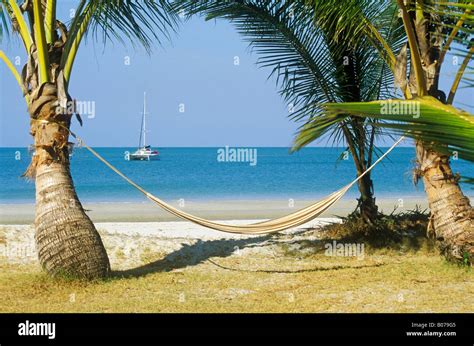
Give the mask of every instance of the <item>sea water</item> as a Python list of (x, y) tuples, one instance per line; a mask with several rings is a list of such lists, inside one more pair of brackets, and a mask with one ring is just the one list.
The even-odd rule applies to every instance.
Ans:
[[(252, 148), (253, 160), (245, 160), (246, 152), (232, 160), (230, 148), (226, 149), (226, 156), (222, 156), (222, 148), (160, 148), (160, 161), (126, 161), (126, 152), (133, 152), (135, 148), (95, 148), (98, 152), (134, 181), (157, 196), (166, 200), (242, 200), (319, 198), (340, 188), (355, 178), (356, 174), (351, 156), (346, 153), (344, 148), (321, 148), (304, 148), (299, 152), (290, 154), (288, 148)], [(75, 148), (71, 163), (72, 176), (80, 199), (85, 202), (130, 202), (141, 201), (144, 197), (84, 148)], [(417, 197), (424, 198), (423, 185), (414, 186), (412, 179), (415, 152), (413, 148), (402, 147), (394, 149), (373, 171), (374, 189), (377, 197), (404, 198)], [(27, 148), (0, 148), (0, 203), (34, 203), (34, 183), (21, 177), (30, 162)], [(464, 176), (474, 177), (474, 164), (461, 160), (452, 160), (453, 170)], [(474, 196), (473, 185), (463, 184), (463, 190), (468, 196)], [(357, 196), (357, 187), (353, 187), (348, 196)]]

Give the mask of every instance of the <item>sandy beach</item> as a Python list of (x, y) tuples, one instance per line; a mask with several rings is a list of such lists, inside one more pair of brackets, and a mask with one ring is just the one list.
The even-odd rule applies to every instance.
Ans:
[[(196, 226), (186, 222), (97, 222), (96, 226), (102, 238), (111, 262), (113, 277), (107, 281), (89, 284), (50, 279), (40, 269), (35, 251), (33, 225), (0, 225), (0, 312), (319, 312), (472, 312), (472, 294), (474, 287), (473, 274), (448, 264), (425, 242), (411, 241), (402, 243), (394, 249), (379, 249), (366, 246), (362, 257), (346, 256), (328, 256), (325, 251), (328, 240), (324, 240), (318, 226), (330, 222), (339, 222), (334, 218), (319, 218), (303, 226), (274, 235), (248, 236), (221, 233)], [(228, 220), (224, 222), (245, 224), (257, 220)]]
[[(150, 203), (101, 203), (85, 205), (103, 240), (112, 267), (112, 277), (104, 282), (86, 284), (51, 280), (40, 268), (35, 247), (33, 219), (35, 209), (31, 206), (19, 205), (1, 206), (2, 220), (0, 227), (0, 290), (2, 297), (0, 312), (356, 312), (472, 312), (472, 295), (474, 284), (472, 274), (453, 265), (449, 266), (427, 239), (405, 239), (391, 247), (378, 247), (368, 242), (353, 244), (347, 240), (339, 240), (350, 246), (364, 246), (358, 255), (328, 255), (325, 249), (336, 240), (328, 239), (319, 226), (342, 220), (335, 215), (346, 215), (356, 206), (352, 200), (346, 199), (320, 217), (304, 225), (273, 235), (241, 235), (222, 233), (172, 218)], [(307, 205), (311, 201), (295, 201), (294, 208), (288, 208), (288, 201), (230, 201), (188, 202), (183, 206), (187, 211), (226, 223), (247, 224), (286, 214), (294, 209)], [(386, 199), (378, 201), (385, 212), (391, 212), (398, 201)], [(407, 199), (398, 211), (413, 209), (421, 201)], [(438, 287), (450, 287), (446, 291)]]
[[(208, 219), (233, 220), (248, 220), (273, 218), (285, 215), (312, 204), (317, 200), (296, 199), (266, 200), (213, 200), (205, 201), (189, 200), (179, 201), (173, 200), (167, 202), (186, 211)], [(91, 218), (94, 222), (145, 222), (178, 221), (176, 217), (162, 210), (153, 203), (144, 198), (143, 202), (122, 202), (84, 203), (84, 207)], [(0, 224), (29, 224), (34, 222), (34, 204), (0, 204)], [(417, 205), (423, 210), (427, 208), (427, 202), (423, 199), (401, 195), (390, 198), (381, 198), (376, 200), (380, 210), (386, 213), (390, 213), (397, 207), (397, 212), (414, 209)], [(321, 217), (330, 218), (347, 215), (355, 209), (357, 202), (352, 198), (344, 198), (321, 215)]]
[[(266, 242), (272, 236), (230, 234), (219, 232), (195, 225), (189, 222), (172, 221), (170, 222), (108, 222), (95, 224), (106, 246), (113, 270), (126, 270), (138, 265), (147, 263), (146, 254), (166, 254), (177, 253), (189, 258), (193, 262), (199, 258), (205, 258), (224, 253), (241, 255), (247, 252), (256, 252), (274, 255), (271, 244)], [(0, 245), (0, 259), (11, 264), (36, 264), (37, 260), (34, 239), (34, 225), (22, 225), (6, 225), (0, 226), (3, 241)], [(314, 240), (317, 235), (303, 236), (305, 230), (318, 227), (331, 222), (339, 222), (338, 218), (320, 218), (296, 228), (281, 233), (282, 237), (289, 236), (295, 241), (305, 239), (309, 241)], [(245, 224), (263, 220), (220, 220), (230, 224)], [(258, 246), (247, 246), (251, 244), (258, 244)]]

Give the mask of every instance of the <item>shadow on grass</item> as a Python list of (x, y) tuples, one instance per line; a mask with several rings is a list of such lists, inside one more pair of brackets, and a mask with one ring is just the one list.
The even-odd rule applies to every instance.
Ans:
[(356, 269), (376, 267), (380, 267), (385, 265), (385, 263), (366, 264), (362, 265), (355, 266), (349, 265), (336, 265), (321, 267), (315, 267), (302, 269), (288, 270), (282, 270), (276, 269), (272, 270), (266, 269), (248, 270), (239, 268), (234, 268), (222, 265), (208, 258), (208, 262), (209, 262), (218, 267), (222, 269), (233, 271), (243, 272), (260, 273), (293, 274), (304, 273), (308, 272), (329, 271), (345, 269)]
[(321, 244), (329, 243), (335, 240), (339, 243), (360, 243), (365, 245), (366, 249), (371, 251), (384, 250), (390, 250), (402, 252), (411, 252), (416, 253), (420, 251), (426, 251), (430, 252), (436, 249), (435, 241), (430, 237), (427, 236), (429, 217), (425, 210), (422, 210), (417, 207), (413, 210), (403, 212), (395, 214), (394, 212), (388, 215), (380, 213), (374, 221), (372, 225), (367, 225), (357, 213), (352, 214), (346, 217), (340, 217), (342, 223), (332, 223), (311, 231), (318, 234), (320, 240), (316, 242), (309, 240), (302, 240), (298, 245), (298, 250), (311, 249), (320, 250)]
[(222, 258), (230, 256), (236, 251), (246, 248), (261, 246), (262, 243), (271, 239), (270, 235), (244, 239), (224, 239), (208, 241), (203, 241), (199, 240), (195, 243), (190, 245), (185, 244), (178, 250), (167, 255), (163, 259), (132, 269), (121, 271), (114, 271), (112, 274), (113, 277), (140, 277), (151, 273), (160, 272), (165, 272), (199, 264), (213, 257), (220, 257)]
[(350, 235), (341, 237), (328, 235), (323, 235), (323, 239), (311, 240), (306, 239), (291, 241), (282, 245), (286, 249), (285, 254), (295, 256), (301, 256), (302, 251), (307, 254), (324, 253), (326, 244), (330, 244), (335, 241), (338, 244), (364, 244), (365, 250), (371, 252), (377, 252), (381, 250), (388, 250), (402, 252), (416, 253), (420, 251), (424, 252), (428, 251), (432, 251), (436, 249), (436, 245), (434, 241), (421, 234), (416, 234), (404, 235), (380, 233), (381, 234), (357, 235)]
[(251, 270), (228, 267), (215, 262), (210, 258), (222, 258), (229, 257), (237, 251), (240, 251), (246, 248), (261, 247), (264, 242), (266, 246), (278, 243), (278, 237), (269, 235), (245, 239), (226, 239), (207, 241), (198, 240), (195, 244), (183, 244), (182, 248), (167, 255), (164, 258), (139, 267), (126, 270), (112, 272), (112, 277), (119, 278), (141, 277), (149, 274), (161, 272), (166, 272), (200, 264), (207, 261), (212, 264), (222, 269), (227, 270), (243, 272), (266, 273), (298, 273), (324, 271), (346, 269), (354, 269), (372, 267), (378, 267), (385, 264), (381, 263), (355, 266), (349, 265), (320, 266), (312, 268), (289, 270), (282, 270), (278, 269), (272, 270), (259, 269), (255, 270)]

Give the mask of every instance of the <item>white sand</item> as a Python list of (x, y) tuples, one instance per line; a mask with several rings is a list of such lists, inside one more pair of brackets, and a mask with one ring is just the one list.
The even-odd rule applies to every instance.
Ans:
[[(222, 233), (195, 225), (189, 222), (177, 221), (177, 218), (163, 211), (150, 201), (127, 203), (87, 203), (83, 206), (95, 224), (105, 244), (113, 269), (125, 269), (151, 262), (160, 258), (176, 262), (182, 260), (186, 263), (197, 263), (203, 259), (215, 256), (237, 254), (250, 251), (265, 252), (277, 257), (275, 243), (286, 242), (285, 246), (292, 248), (298, 239), (311, 240), (319, 236), (319, 232), (307, 231), (308, 228), (316, 228), (323, 223), (339, 221), (335, 216), (347, 215), (354, 210), (356, 203), (354, 199), (346, 197), (316, 219), (295, 229), (291, 229), (274, 236), (259, 235), (255, 236)], [(246, 224), (289, 214), (314, 202), (307, 200), (294, 200), (292, 205), (288, 200), (255, 200), (247, 201), (186, 201), (183, 210), (205, 218), (236, 224)], [(0, 205), (0, 262), (35, 264), (37, 260), (34, 238), (34, 204)], [(387, 213), (391, 213), (402, 197), (394, 196), (390, 198), (376, 200), (380, 209)], [(426, 209), (426, 201), (415, 198), (404, 197), (403, 204), (397, 211), (412, 209), (419, 205)]]
[[(149, 262), (149, 257), (156, 258), (157, 255), (170, 260), (179, 260), (179, 257), (184, 257), (191, 263), (200, 259), (225, 254), (241, 254), (254, 251), (275, 254), (273, 245), (277, 243), (286, 242), (290, 243), (300, 239), (311, 240), (318, 237), (318, 233), (307, 230), (332, 222), (339, 222), (338, 218), (318, 218), (302, 226), (282, 232), (275, 236), (263, 235), (242, 235), (223, 233), (201, 227), (188, 222), (148, 222), (134, 223), (128, 222), (96, 223), (97, 228), (105, 244), (113, 269), (126, 269)], [(37, 259), (34, 238), (34, 225), (0, 225), (0, 262), (30, 264), (37, 264)], [(221, 222), (236, 224), (246, 224), (263, 220), (229, 220)]]
[[(185, 205), (180, 207), (176, 201), (166, 201), (174, 206), (193, 214), (209, 219), (232, 220), (249, 220), (265, 218), (273, 218), (283, 216), (314, 203), (318, 198), (312, 200), (295, 199), (291, 201), (284, 199), (258, 200), (224, 200), (220, 201), (214, 200), (207, 201), (185, 200)], [(84, 203), (84, 207), (91, 218), (94, 222), (145, 222), (178, 221), (176, 217), (162, 210), (151, 201), (145, 200), (141, 202), (129, 202)], [(0, 204), (0, 224), (29, 224), (34, 222), (34, 204)], [(424, 210), (427, 206), (426, 199), (394, 195), (393, 197), (377, 198), (377, 204), (380, 210), (386, 213), (390, 213), (398, 206), (397, 211), (412, 210), (418, 205)], [(349, 215), (355, 208), (357, 203), (355, 199), (350, 197), (345, 197), (321, 215), (321, 217), (331, 217)]]

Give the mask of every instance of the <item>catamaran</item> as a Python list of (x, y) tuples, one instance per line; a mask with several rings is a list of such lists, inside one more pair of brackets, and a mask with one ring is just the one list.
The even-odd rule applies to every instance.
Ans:
[(146, 114), (147, 116), (146, 107), (146, 93), (144, 93), (143, 111), (142, 116), (142, 121), (138, 149), (133, 153), (129, 155), (130, 160), (137, 160), (146, 161), (155, 160), (159, 159), (159, 153), (157, 150), (153, 150), (150, 145), (146, 145)]

